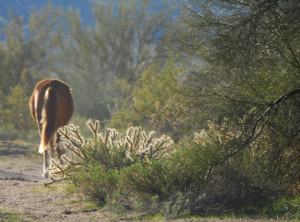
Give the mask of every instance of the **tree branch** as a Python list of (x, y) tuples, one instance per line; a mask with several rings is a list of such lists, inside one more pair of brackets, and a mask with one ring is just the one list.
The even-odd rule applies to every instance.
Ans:
[[(300, 93), (300, 88), (297, 88), (279, 97), (275, 100), (273, 102), (269, 103), (269, 107), (260, 115), (254, 123), (254, 124), (251, 130), (250, 129), (250, 134), (246, 140), (235, 149), (226, 156), (223, 162), (226, 162), (229, 158), (233, 157), (236, 153), (244, 148), (253, 141), (257, 138), (259, 137), (262, 132), (263, 129), (269, 120), (269, 115), (275, 106), (289, 99), (298, 93)], [(259, 129), (257, 129), (257, 128), (259, 124), (265, 117), (267, 118), (262, 122), (262, 123)]]

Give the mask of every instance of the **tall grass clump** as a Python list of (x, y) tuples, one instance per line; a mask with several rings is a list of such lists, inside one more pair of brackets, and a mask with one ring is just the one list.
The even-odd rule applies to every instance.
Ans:
[(173, 147), (173, 141), (168, 137), (164, 135), (158, 138), (154, 136), (154, 131), (147, 133), (139, 128), (130, 125), (124, 135), (120, 133), (115, 129), (108, 129), (103, 132), (99, 131), (99, 121), (94, 122), (90, 120), (86, 122), (91, 132), (91, 137), (83, 137), (80, 133), (79, 128), (73, 125), (67, 126), (59, 130), (59, 132), (64, 141), (64, 146), (69, 152), (63, 157), (66, 163), (63, 167), (53, 162), (52, 174), (60, 176), (71, 181), (75, 186), (75, 190), (92, 200), (97, 201), (101, 203), (105, 203), (119, 193), (122, 185), (120, 180), (122, 172), (124, 169), (140, 162), (148, 163), (155, 160), (157, 161), (169, 154)]

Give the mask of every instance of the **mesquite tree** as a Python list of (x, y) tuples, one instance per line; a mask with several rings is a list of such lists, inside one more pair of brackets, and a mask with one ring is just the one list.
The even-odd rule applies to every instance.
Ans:
[(300, 9), (299, 1), (284, 1), (280, 0), (272, 1), (264, 0), (258, 1), (230, 0), (208, 1), (188, 0), (190, 1), (181, 1), (183, 14), (177, 25), (170, 32), (169, 42), (173, 45), (172, 49), (186, 57), (191, 57), (202, 65), (202, 72), (197, 70), (190, 75), (191, 84), (193, 91), (186, 95), (189, 107), (201, 109), (201, 114), (196, 117), (195, 123), (208, 119), (224, 122), (224, 118), (231, 121), (235, 126), (235, 130), (239, 136), (235, 138), (228, 146), (228, 153), (220, 163), (224, 163), (244, 150), (253, 147), (258, 150), (264, 150), (270, 166), (266, 176), (273, 177), (284, 177), (287, 187), (292, 184), (296, 188), (300, 180), (299, 150), (300, 122), (299, 108), (300, 104), (300, 37), (299, 33), (300, 25), (299, 13)]

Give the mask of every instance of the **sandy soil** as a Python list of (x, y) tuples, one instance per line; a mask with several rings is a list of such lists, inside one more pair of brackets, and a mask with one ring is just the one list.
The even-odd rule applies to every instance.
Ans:
[(120, 218), (116, 215), (110, 212), (97, 211), (93, 210), (87, 211), (83, 208), (85, 204), (76, 197), (74, 196), (67, 195), (60, 186), (55, 186), (47, 187), (43, 186), (43, 182), (48, 182), (42, 178), (42, 156), (37, 154), (35, 155), (29, 154), (32, 149), (27, 145), (18, 145), (18, 144), (6, 141), (0, 141), (0, 221), (7, 221), (7, 219), (3, 212), (1, 215), (1, 210), (12, 210), (13, 212), (20, 213), (23, 221), (118, 221)]
[[(43, 182), (48, 182), (42, 178), (42, 156), (32, 151), (35, 149), (29, 145), (21, 145), (7, 141), (0, 141), (0, 221), (8, 221), (8, 215), (10, 211), (19, 216), (18, 221), (119, 221), (125, 220), (130, 221), (133, 215), (132, 212), (127, 215), (123, 215), (105, 210), (94, 209), (88, 210), (84, 210), (85, 202), (81, 201), (78, 197), (64, 193), (63, 185), (58, 185), (47, 187), (43, 186)], [(220, 221), (224, 222), (251, 221), (255, 221), (250, 219), (245, 220), (233, 219), (190, 219), (177, 221)]]

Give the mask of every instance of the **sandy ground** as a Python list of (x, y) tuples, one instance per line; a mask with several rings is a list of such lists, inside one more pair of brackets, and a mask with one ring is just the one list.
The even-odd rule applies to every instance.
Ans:
[[(8, 221), (8, 211), (18, 215), (17, 221), (125, 221), (130, 221), (134, 214), (132, 212), (127, 215), (124, 215), (102, 209), (96, 209), (84, 210), (85, 202), (80, 200), (78, 197), (67, 194), (64, 190), (62, 185), (58, 185), (47, 187), (43, 186), (43, 182), (48, 182), (42, 178), (42, 155), (34, 154), (33, 152), (34, 148), (29, 145), (21, 145), (7, 141), (0, 141), (0, 221)], [(176, 220), (179, 221), (206, 221), (227, 222), (264, 221), (262, 220), (240, 219), (190, 219), (186, 220)]]
[(42, 182), (48, 182), (42, 178), (42, 155), (29, 155), (30, 147), (25, 145), (18, 145), (18, 144), (6, 141), (0, 141), (0, 221), (7, 221), (7, 215), (4, 215), (3, 211), (12, 210), (13, 212), (20, 213), (22, 221), (118, 221), (120, 217), (110, 212), (96, 211), (91, 210), (90, 212), (83, 209), (85, 203), (79, 200), (75, 196), (71, 196), (65, 193), (63, 189), (58, 186), (45, 187)]

